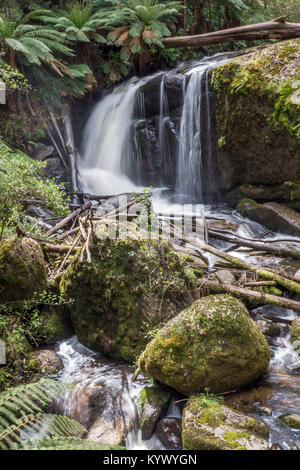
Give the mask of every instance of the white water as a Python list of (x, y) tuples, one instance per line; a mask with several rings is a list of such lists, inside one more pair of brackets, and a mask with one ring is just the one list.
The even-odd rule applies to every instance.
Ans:
[(98, 104), (92, 114), (85, 129), (83, 143), (84, 149), (84, 153), (79, 165), (80, 180), (83, 188), (88, 193), (106, 195), (128, 192), (139, 190), (124, 173), (122, 164), (129, 146), (128, 142), (131, 123), (131, 119), (136, 97), (136, 92), (140, 86), (145, 82), (141, 80), (133, 79), (128, 82), (117, 87)]

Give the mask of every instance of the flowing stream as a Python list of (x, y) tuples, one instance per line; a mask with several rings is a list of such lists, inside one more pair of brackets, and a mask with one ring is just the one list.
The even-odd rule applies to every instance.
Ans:
[[(167, 207), (174, 209), (174, 204), (189, 202), (201, 203), (216, 192), (217, 179), (214, 168), (215, 144), (213, 136), (214, 114), (210, 93), (210, 69), (227, 58), (221, 55), (186, 65), (181, 65), (171, 72), (161, 73), (141, 79), (134, 78), (116, 88), (99, 102), (91, 116), (85, 130), (82, 157), (79, 167), (81, 183), (86, 192), (101, 195), (112, 195), (140, 190), (151, 183), (154, 187), (153, 204), (155, 212), (161, 212)], [(129, 380), (134, 371), (123, 363), (111, 360), (84, 347), (74, 337), (57, 345), (57, 352), (65, 364), (59, 379), (76, 385), (58, 405), (63, 412), (89, 427), (95, 410), (90, 407), (91, 396), (96, 395), (107, 404), (107, 394), (117, 405), (117, 411), (108, 406), (106, 419), (110, 421), (122, 418), (126, 436), (127, 449), (160, 449), (165, 447), (155, 434), (149, 441), (143, 441), (141, 435), (139, 397), (141, 389), (148, 381), (143, 377), (133, 383)], [(280, 336), (273, 341), (271, 347), (273, 355), (267, 374), (259, 383), (244, 392), (235, 394), (228, 399), (238, 405), (246, 406), (247, 410), (266, 421), (271, 430), (270, 447), (279, 445), (285, 449), (300, 447), (300, 433), (285, 426), (277, 419), (281, 414), (299, 412), (300, 400), (300, 358), (290, 344), (288, 328), (282, 322)], [(205, 212), (208, 220), (236, 225), (238, 235), (253, 237), (267, 230), (261, 225), (244, 218), (240, 214), (221, 204), (205, 205)], [(237, 249), (226, 242), (214, 241), (215, 246), (245, 258), (254, 263), (262, 263), (261, 259), (244, 249)], [(148, 98), (145, 90), (155, 82), (159, 82), (157, 98), (158, 108), (153, 119), (147, 116), (147, 107), (154, 105)], [(260, 308), (260, 314), (267, 312), (286, 319), (291, 319), (298, 315), (294, 312), (267, 306)], [(170, 93), (168, 88), (170, 81), (176, 82), (177, 90), (176, 105), (170, 106)], [(173, 401), (165, 417), (175, 419), (181, 414)], [(217, 259), (212, 255), (208, 255), (209, 264), (212, 269)], [(268, 233), (270, 239), (280, 239), (282, 234)], [(280, 259), (272, 257), (270, 263), (281, 263)]]

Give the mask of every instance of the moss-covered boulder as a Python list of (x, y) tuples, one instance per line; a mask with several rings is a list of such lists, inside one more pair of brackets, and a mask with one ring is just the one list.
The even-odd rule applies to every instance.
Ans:
[(167, 323), (147, 346), (140, 358), (138, 364), (140, 369), (154, 379), (172, 387), (179, 392), (188, 395), (202, 391), (207, 387), (212, 391), (217, 393), (239, 388), (256, 380), (266, 371), (270, 357), (270, 351), (266, 340), (250, 317), (246, 308), (240, 301), (228, 295), (207, 296), (195, 302), (189, 307)]
[(292, 414), (288, 415), (281, 415), (279, 418), (281, 421), (289, 427), (295, 429), (300, 430), (300, 414)]
[(182, 437), (184, 450), (268, 450), (268, 441), (269, 429), (261, 420), (252, 418), (243, 414), (237, 412), (226, 406), (222, 400), (216, 398), (203, 396), (201, 397), (191, 397), (188, 402), (183, 414), (183, 428)]
[(47, 280), (45, 263), (43, 253), (39, 243), (34, 240), (27, 238), (5, 238), (0, 245), (0, 302), (15, 301), (33, 298), (35, 293), (41, 293), (47, 288)]
[(70, 265), (60, 284), (61, 292), (67, 299), (75, 299), (69, 310), (69, 317), (80, 342), (92, 349), (131, 362), (135, 360), (145, 347), (149, 339), (149, 332), (173, 317), (193, 300), (193, 286), (191, 282), (191, 276), (187, 273), (184, 262), (173, 250), (169, 242), (146, 241), (129, 238), (125, 240), (112, 240), (96, 241), (92, 249), (92, 264), (86, 264), (76, 260)]
[(299, 317), (292, 321), (290, 329), (290, 338), (292, 343), (298, 341), (300, 342), (300, 317)]
[(163, 388), (155, 385), (150, 387), (147, 386), (142, 389), (141, 394), (142, 423), (141, 427), (142, 429), (142, 437), (145, 441), (150, 438), (154, 432), (158, 420), (163, 413), (166, 409), (171, 398), (171, 392)]
[[(299, 100), (300, 80), (299, 64), (300, 44), (300, 39), (294, 39), (258, 48), (251, 53), (230, 60), (212, 71), (212, 84), (215, 97), (219, 144), (218, 161), (224, 182), (224, 189), (233, 189), (243, 184), (260, 186), (277, 187), (286, 183), (293, 189), (292, 185), (300, 180), (300, 133), (299, 122), (300, 104)], [(286, 195), (282, 198), (277, 191), (276, 199), (280, 201), (286, 200)], [(297, 196), (294, 191), (291, 195), (295, 201)]]

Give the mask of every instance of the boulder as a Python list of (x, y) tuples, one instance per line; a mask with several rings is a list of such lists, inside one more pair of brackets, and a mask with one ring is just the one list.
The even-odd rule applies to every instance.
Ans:
[(203, 396), (190, 398), (184, 411), (183, 416), (183, 428), (182, 437), (184, 450), (268, 450), (268, 443), (269, 429), (265, 423), (258, 419), (254, 419), (244, 414), (236, 412), (224, 404), (222, 400), (216, 398)]
[(171, 393), (162, 387), (157, 386), (147, 387), (142, 388), (141, 395), (142, 423), (141, 427), (142, 429), (142, 439), (146, 440), (151, 438), (153, 434), (158, 420), (163, 414), (166, 410), (171, 397)]
[(298, 341), (300, 345), (300, 317), (299, 317), (292, 321), (290, 329), (290, 338), (292, 343)]
[(281, 332), (281, 330), (279, 326), (275, 323), (265, 320), (258, 320), (256, 323), (256, 324), (258, 328), (264, 336), (268, 336), (273, 338), (279, 336)]
[(279, 418), (281, 421), (289, 427), (295, 429), (300, 429), (300, 414), (292, 414), (288, 415), (281, 415)]
[(48, 349), (40, 349), (29, 354), (25, 362), (25, 366), (24, 368), (28, 371), (33, 372), (40, 376), (51, 375), (56, 373), (63, 368), (63, 364), (61, 358), (57, 355), (55, 351)]
[(131, 429), (132, 425), (130, 413), (124, 411), (128, 405), (124, 402), (120, 396), (120, 391), (114, 388), (104, 387), (99, 390), (96, 390), (89, 398), (89, 418), (90, 424), (88, 429), (87, 440), (112, 445), (121, 445), (125, 443), (125, 436)]
[(274, 232), (279, 232), (288, 234), (294, 236), (300, 236), (300, 214), (292, 209), (280, 204), (273, 202), (262, 204), (258, 204), (251, 200), (243, 199), (238, 206), (238, 210), (244, 215), (255, 221), (260, 223)]
[(47, 288), (47, 281), (46, 270), (43, 252), (38, 242), (29, 238), (4, 238), (0, 245), (0, 302), (15, 301), (28, 299), (32, 299), (36, 293), (41, 293)]
[(235, 278), (231, 272), (232, 271), (224, 269), (222, 270), (218, 270), (215, 274), (219, 281), (225, 284), (231, 284), (235, 283)]
[(168, 450), (182, 450), (182, 422), (181, 418), (167, 417), (163, 417), (165, 418), (160, 419), (157, 425), (156, 432), (156, 436), (164, 446)]
[(219, 393), (242, 387), (256, 380), (266, 372), (270, 357), (270, 351), (266, 340), (250, 317), (246, 308), (239, 300), (228, 295), (217, 295), (205, 297), (196, 301), (189, 307), (167, 323), (155, 336), (140, 357), (138, 364), (140, 369), (154, 379), (171, 387), (183, 394), (188, 395), (202, 391), (207, 387), (214, 392)]
[(149, 241), (129, 239), (95, 241), (92, 251), (93, 264), (88, 265), (75, 260), (69, 267), (60, 284), (61, 293), (68, 299), (74, 299), (68, 313), (76, 335), (81, 343), (93, 350), (102, 352), (116, 358), (120, 358), (132, 363), (139, 355), (145, 347), (149, 339), (149, 332), (174, 316), (195, 298), (192, 281), (186, 276), (181, 258), (173, 250), (168, 241)]

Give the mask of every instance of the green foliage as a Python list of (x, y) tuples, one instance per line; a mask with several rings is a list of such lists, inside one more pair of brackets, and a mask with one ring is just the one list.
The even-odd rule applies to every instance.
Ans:
[(64, 215), (68, 213), (63, 185), (58, 185), (53, 181), (42, 177), (42, 169), (46, 163), (33, 160), (21, 151), (13, 152), (8, 149), (4, 144), (0, 142), (0, 190), (1, 194), (0, 207), (0, 219), (1, 237), (5, 228), (18, 224), (22, 227), (24, 220), (24, 200), (29, 199), (40, 199), (46, 207), (53, 210), (58, 215)]
[(15, 68), (18, 62), (22, 61), (26, 63), (39, 65), (43, 62), (49, 64), (57, 73), (62, 74), (61, 70), (66, 71), (66, 67), (55, 58), (54, 54), (59, 53), (70, 56), (72, 55), (72, 50), (68, 47), (69, 41), (66, 35), (52, 28), (43, 25), (29, 24), (42, 13), (42, 10), (33, 11), (19, 18), (15, 17), (14, 10), (9, 11), (0, 13), (0, 47), (4, 52), (4, 57), (11, 67)]
[(15, 69), (11, 67), (3, 61), (2, 62), (0, 57), (0, 77), (5, 84), (7, 90), (13, 90), (17, 89), (22, 90), (29, 90), (31, 87), (25, 76)]
[(120, 446), (114, 446), (97, 442), (89, 441), (75, 437), (63, 437), (47, 438), (48, 437), (37, 440), (31, 440), (23, 443), (21, 450), (48, 450), (46, 451), (57, 450), (125, 450), (125, 448)]
[(51, 414), (44, 413), (45, 408), (54, 400), (62, 396), (70, 386), (62, 383), (47, 379), (42, 379), (38, 382), (19, 386), (8, 390), (0, 394), (0, 449), (7, 450), (21, 448), (25, 439), (30, 439), (35, 438), (42, 432), (43, 436), (48, 436), (52, 438), (75, 436), (80, 436), (85, 432), (85, 428), (77, 422), (67, 417)]

